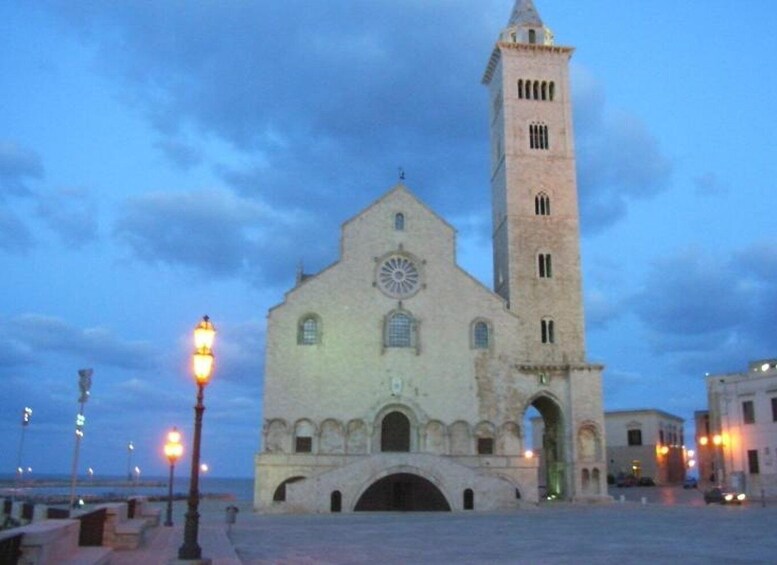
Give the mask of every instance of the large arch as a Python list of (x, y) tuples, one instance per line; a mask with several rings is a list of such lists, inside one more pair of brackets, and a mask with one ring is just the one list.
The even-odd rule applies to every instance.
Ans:
[(403, 472), (391, 474), (376, 481), (365, 490), (356, 503), (354, 511), (450, 511), (451, 507), (440, 489), (430, 481), (416, 474)]
[(526, 406), (527, 411), (530, 405), (538, 411), (542, 419), (542, 426), (541, 447), (534, 446), (535, 452), (539, 447), (541, 462), (540, 469), (539, 484), (545, 486), (548, 496), (565, 497), (570, 493), (566, 493), (565, 443), (564, 426), (562, 410), (558, 401), (546, 393), (541, 393), (533, 398)]

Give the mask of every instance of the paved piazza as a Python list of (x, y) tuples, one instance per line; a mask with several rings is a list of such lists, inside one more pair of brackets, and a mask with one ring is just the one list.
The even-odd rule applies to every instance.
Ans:
[(777, 563), (777, 501), (768, 501), (764, 508), (760, 500), (741, 506), (704, 505), (699, 491), (656, 487), (611, 490), (617, 502), (604, 506), (579, 506), (557, 503), (514, 513), (470, 514), (455, 513), (372, 513), (278, 516), (255, 515), (246, 504), (229, 536), (242, 563), (470, 563), (530, 563), (534, 564), (577, 563), (617, 564), (630, 563)]

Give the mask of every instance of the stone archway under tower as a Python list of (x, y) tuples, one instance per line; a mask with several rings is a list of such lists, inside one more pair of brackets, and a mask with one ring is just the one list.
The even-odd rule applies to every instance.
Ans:
[(533, 453), (539, 457), (538, 478), (538, 484), (544, 497), (553, 498), (566, 498), (571, 494), (567, 492), (567, 471), (565, 461), (565, 437), (563, 413), (559, 404), (555, 399), (546, 394), (540, 394), (532, 399), (527, 405), (524, 414), (529, 414)]
[(391, 474), (376, 481), (365, 490), (358, 500), (354, 509), (356, 511), (450, 511), (451, 507), (440, 489), (429, 480), (416, 474), (404, 472)]

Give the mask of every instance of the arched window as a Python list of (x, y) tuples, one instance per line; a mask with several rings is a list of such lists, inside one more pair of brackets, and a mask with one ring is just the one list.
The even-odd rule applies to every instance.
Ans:
[(533, 98), (534, 100), (538, 100), (540, 99), (539, 92), (539, 82), (534, 80), (533, 85)]
[(552, 269), (551, 254), (547, 253), (540, 253), (538, 256), (538, 274), (540, 278), (552, 278)]
[(468, 488), (464, 490), (463, 495), (463, 510), (474, 510), (474, 494), (473, 490)]
[(331, 493), (330, 498), (330, 511), (334, 513), (341, 512), (342, 504), (342, 493), (338, 490), (336, 490)]
[(410, 452), (410, 422), (407, 416), (400, 412), (394, 411), (386, 415), (381, 422), (381, 452)]
[(523, 99), (524, 98), (523, 81), (522, 79), (519, 79), (517, 85), (518, 83), (518, 95), (519, 99)]
[(472, 332), (472, 347), (475, 349), (488, 349), (490, 345), (490, 331), (488, 323), (482, 320), (477, 322), (473, 325)]
[(308, 315), (299, 320), (297, 342), (300, 345), (314, 345), (320, 343), (320, 323), (318, 317), (314, 315)]
[(547, 100), (547, 84), (546, 82), (542, 82), (541, 87), (541, 97), (542, 101)]
[(396, 311), (388, 316), (385, 331), (385, 343), (387, 347), (403, 348), (415, 346), (416, 339), (415, 332), (415, 322), (412, 316), (406, 311)]
[(400, 213), (395, 214), (394, 222), (394, 226), (396, 231), (403, 231), (405, 228), (405, 219), (404, 214)]
[(549, 100), (552, 101), (554, 100), (554, 92), (555, 90), (553, 81), (552, 80), (549, 84)]
[(541, 342), (544, 344), (550, 344), (555, 343), (554, 328), (554, 323), (552, 319), (546, 318), (541, 320)]
[(535, 44), (536, 42), (536, 30), (532, 29), (530, 29), (528, 35), (530, 44)]
[(547, 125), (540, 123), (530, 124), (529, 130), (530, 134), (530, 149), (549, 149), (548, 129)]
[(550, 215), (550, 198), (545, 192), (541, 192), (535, 196), (535, 214), (545, 216)]

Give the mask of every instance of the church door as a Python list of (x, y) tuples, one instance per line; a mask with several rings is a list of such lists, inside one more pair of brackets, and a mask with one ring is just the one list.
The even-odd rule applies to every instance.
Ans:
[(408, 418), (400, 412), (391, 412), (384, 417), (381, 426), (381, 451), (386, 452), (406, 452), (410, 451), (410, 423)]

